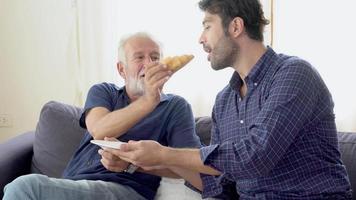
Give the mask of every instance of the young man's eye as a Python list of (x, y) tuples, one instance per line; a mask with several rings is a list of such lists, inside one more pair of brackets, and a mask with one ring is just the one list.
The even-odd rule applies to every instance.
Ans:
[(205, 25), (204, 30), (209, 30), (210, 28), (210, 26), (206, 26)]

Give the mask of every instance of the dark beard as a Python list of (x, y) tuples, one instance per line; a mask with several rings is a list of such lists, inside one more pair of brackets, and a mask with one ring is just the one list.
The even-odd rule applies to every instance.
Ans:
[(233, 66), (234, 63), (238, 55), (239, 49), (239, 47), (234, 43), (230, 37), (226, 36), (222, 36), (219, 40), (216, 47), (212, 50), (211, 65), (211, 67), (215, 70), (219, 70), (224, 69), (224, 68)]

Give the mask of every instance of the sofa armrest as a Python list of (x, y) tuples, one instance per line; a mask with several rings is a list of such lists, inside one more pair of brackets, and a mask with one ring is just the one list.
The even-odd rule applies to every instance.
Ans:
[(3, 189), (5, 185), (13, 180), (17, 177), (29, 173), (31, 168), (31, 161), (33, 153), (33, 149), (34, 133), (32, 130), (31, 132), (27, 132), (13, 138), (5, 142), (0, 144), (0, 167), (1, 171), (0, 176), (0, 197), (4, 196), (3, 195)]

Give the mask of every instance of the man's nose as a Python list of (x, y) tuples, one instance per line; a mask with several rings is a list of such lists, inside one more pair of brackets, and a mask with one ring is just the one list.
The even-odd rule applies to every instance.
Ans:
[(201, 44), (203, 44), (207, 41), (204, 40), (206, 40), (203, 33), (202, 33), (199, 38), (199, 41), (197, 41)]
[(152, 60), (150, 56), (146, 57), (145, 57), (144, 61), (144, 65), (146, 65), (152, 62)]

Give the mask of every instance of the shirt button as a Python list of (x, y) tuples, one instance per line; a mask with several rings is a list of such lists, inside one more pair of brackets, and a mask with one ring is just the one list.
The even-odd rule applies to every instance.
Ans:
[(254, 83), (254, 86), (257, 86), (258, 84), (259, 83)]
[(243, 124), (245, 122), (242, 120), (240, 120), (240, 123)]
[(243, 100), (240, 98), (237, 100), (240, 102)]

